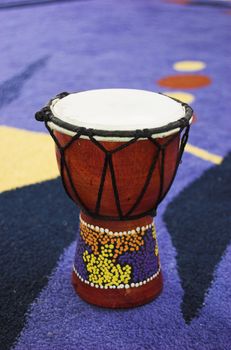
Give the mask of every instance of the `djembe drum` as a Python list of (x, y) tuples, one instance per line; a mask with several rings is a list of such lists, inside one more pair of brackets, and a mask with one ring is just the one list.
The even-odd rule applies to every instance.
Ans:
[(176, 174), (188, 136), (193, 110), (186, 104), (163, 95), (147, 91), (124, 89), (101, 89), (70, 94), (63, 93), (56, 96), (49, 104), (36, 114), (36, 119), (44, 122), (56, 144), (56, 155), (64, 187), (71, 199), (81, 208), (79, 232), (77, 238), (77, 245), (73, 268), (72, 281), (77, 293), (86, 301), (98, 305), (111, 308), (136, 306), (149, 302), (162, 291), (162, 279), (155, 227), (153, 220), (157, 207), (169, 190)]

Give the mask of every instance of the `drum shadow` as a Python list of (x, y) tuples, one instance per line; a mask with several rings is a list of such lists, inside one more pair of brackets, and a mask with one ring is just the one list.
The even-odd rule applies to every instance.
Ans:
[(0, 229), (1, 245), (0, 264), (1, 268), (0, 281), (0, 306), (1, 310), (0, 333), (0, 339), (1, 349), (7, 350), (11, 347), (22, 329), (24, 325), (26, 313), (29, 306), (47, 283), (50, 275), (64, 249), (75, 239), (78, 223), (78, 210), (74, 204), (68, 199), (63, 189), (60, 179), (56, 179), (38, 184), (24, 187), (11, 191), (4, 192), (0, 196)]
[(204, 303), (206, 294), (211, 286), (215, 275), (215, 271), (231, 240), (231, 187), (230, 183), (231, 165), (231, 152), (225, 158), (221, 165), (213, 167), (208, 170), (198, 179), (180, 193), (168, 206), (164, 215), (164, 219), (171, 237), (172, 241), (177, 253), (176, 260), (181, 283), (184, 293), (181, 307), (184, 318), (187, 324), (198, 314)]

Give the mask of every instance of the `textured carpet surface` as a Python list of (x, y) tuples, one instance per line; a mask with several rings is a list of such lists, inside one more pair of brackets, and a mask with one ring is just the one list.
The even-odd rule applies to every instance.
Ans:
[[(174, 349), (229, 350), (231, 346), (231, 245), (230, 201), (231, 197), (230, 175), (231, 169), (230, 113), (231, 107), (230, 91), (231, 71), (231, 1), (162, 0), (156, 1), (125, 0), (121, 2), (101, 0), (63, 1), (9, 0), (0, 2), (0, 60), (1, 64), (0, 89), (0, 159), (1, 163), (0, 226), (1, 247), (0, 252), (0, 350), (16, 349), (25, 350), (55, 350)], [(188, 99), (195, 110), (196, 120), (191, 129), (189, 143), (202, 151), (186, 152), (171, 191), (160, 206), (155, 220), (164, 279), (164, 290), (160, 297), (151, 303), (135, 309), (114, 311), (89, 305), (76, 296), (70, 282), (71, 268), (73, 262), (78, 221), (78, 210), (67, 198), (59, 179), (54, 179), (57, 173), (53, 160), (49, 159), (51, 170), (49, 172), (47, 153), (51, 149), (42, 146), (45, 138), (49, 139), (42, 124), (34, 121), (34, 113), (58, 92), (110, 87), (138, 88), (174, 94)], [(31, 178), (25, 170), (25, 156), (31, 164)], [(23, 141), (16, 137), (15, 128), (19, 130)], [(186, 75), (187, 85), (182, 84), (182, 75)], [(216, 164), (216, 154), (224, 161)], [(12, 169), (11, 177), (9, 171), (8, 158)], [(35, 133), (43, 135), (40, 139)]]

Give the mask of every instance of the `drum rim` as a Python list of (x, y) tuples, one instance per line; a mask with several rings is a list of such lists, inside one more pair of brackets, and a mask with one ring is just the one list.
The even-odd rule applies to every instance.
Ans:
[(184, 117), (160, 127), (129, 130), (113, 130), (97, 129), (77, 126), (73, 124), (66, 122), (59, 118), (55, 116), (52, 112), (51, 106), (53, 105), (54, 101), (59, 100), (71, 94), (75, 94), (76, 92), (69, 93), (67, 92), (62, 92), (49, 101), (47, 105), (35, 114), (36, 120), (41, 121), (48, 123), (51, 127), (55, 129), (52, 124), (62, 129), (65, 134), (65, 130), (74, 133), (79, 133), (84, 136), (93, 137), (91, 136), (104, 137), (109, 137), (130, 138), (135, 137), (142, 138), (146, 138), (156, 134), (171, 133), (171, 134), (186, 127), (191, 123), (193, 115), (193, 110), (188, 104), (181, 101), (175, 98), (171, 97), (159, 92), (159, 94), (163, 95), (181, 104), (185, 111)]

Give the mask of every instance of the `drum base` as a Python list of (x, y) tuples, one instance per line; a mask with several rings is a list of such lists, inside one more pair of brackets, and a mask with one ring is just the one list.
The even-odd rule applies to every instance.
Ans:
[(77, 245), (73, 269), (72, 281), (77, 294), (83, 299), (88, 302), (99, 306), (111, 308), (126, 308), (133, 307), (147, 303), (151, 301), (161, 293), (163, 284), (160, 266), (157, 240), (155, 226), (152, 217), (149, 216), (132, 221), (118, 221), (116, 222), (95, 220), (85, 214), (81, 213), (80, 218), (80, 226), (77, 238)]
[(163, 280), (161, 270), (156, 278), (146, 284), (139, 287), (124, 289), (119, 289), (115, 290), (111, 289), (106, 290), (100, 289), (87, 285), (79, 279), (74, 270), (72, 273), (72, 283), (76, 292), (81, 298), (87, 302), (101, 307), (112, 308), (130, 308), (139, 306), (150, 302), (154, 299), (159, 296), (162, 291), (163, 287)]

